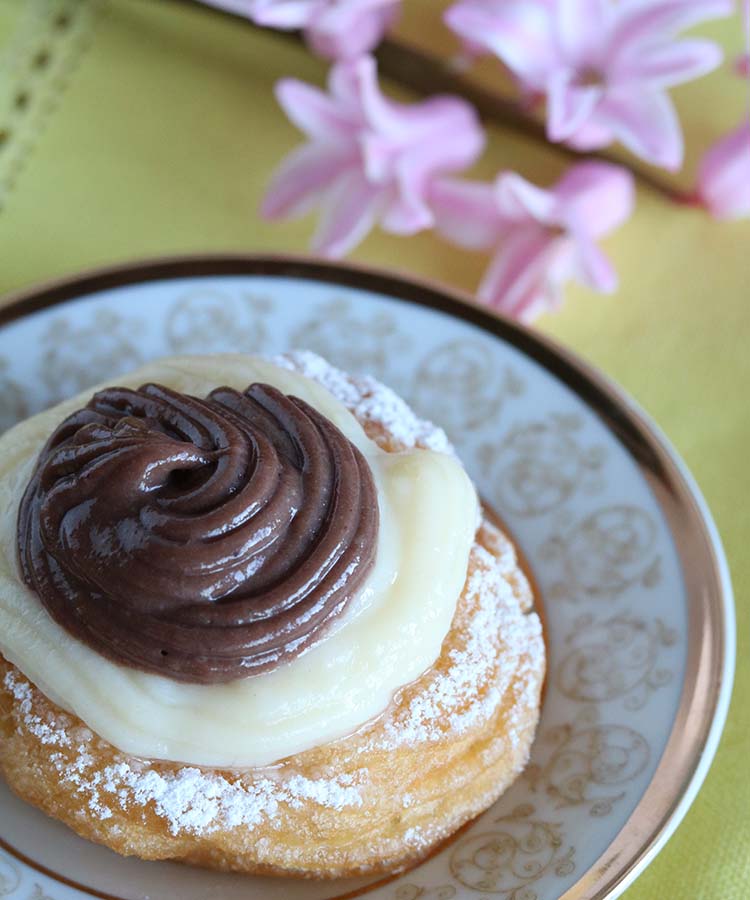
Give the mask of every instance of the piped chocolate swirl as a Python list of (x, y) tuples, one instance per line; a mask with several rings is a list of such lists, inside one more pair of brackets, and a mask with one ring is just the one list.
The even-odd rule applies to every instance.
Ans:
[(358, 449), (327, 419), (303, 401), (256, 382), (243, 393), (223, 387), (201, 400), (151, 383), (136, 390), (106, 388), (59, 426), (43, 449), (19, 508), (18, 547), (22, 575), (57, 623), (98, 652), (120, 663), (185, 682), (208, 683), (226, 682), (270, 670), (315, 644), (357, 593), (374, 564), (379, 523), (377, 493), (370, 467)]

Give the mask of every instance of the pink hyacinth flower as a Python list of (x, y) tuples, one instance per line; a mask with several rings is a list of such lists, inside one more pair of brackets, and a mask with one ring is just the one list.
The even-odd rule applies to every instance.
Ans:
[[(748, 112), (746, 121), (738, 127), (715, 142), (704, 155), (699, 168), (695, 200), (718, 219), (734, 219), (750, 217), (750, 98), (748, 98)], [(744, 0), (743, 12), (746, 52), (735, 61), (734, 70), (738, 76), (750, 79), (750, 0)]]
[(273, 219), (302, 215), (318, 207), (321, 211), (320, 223), (313, 241), (314, 250), (330, 257), (342, 257), (360, 241), (377, 221), (388, 232), (405, 236), (433, 226), (433, 214), (426, 200), (430, 184), (437, 175), (461, 171), (479, 158), (485, 139), (473, 108), (460, 98), (438, 97), (408, 106), (383, 97), (378, 86), (376, 64), (370, 56), (354, 62), (341, 62), (330, 70), (327, 93), (295, 79), (282, 79), (276, 89), (278, 100), (291, 121), (308, 136), (309, 142), (290, 154), (282, 163), (273, 178), (262, 207), (263, 216)]
[[(309, 44), (318, 54), (333, 59), (354, 59), (373, 49), (396, 17), (400, 0), (244, 0), (247, 15), (257, 24), (285, 30), (303, 29)], [(229, 0), (237, 7), (243, 0)]]
[(500, 57), (529, 94), (543, 94), (547, 101), (547, 130), (550, 141), (563, 141), (582, 151), (597, 149), (618, 141), (644, 160), (669, 169), (678, 169), (683, 159), (683, 142), (679, 121), (666, 89), (706, 74), (722, 62), (722, 52), (714, 42), (696, 38), (676, 40), (678, 32), (705, 20), (731, 14), (733, 0), (547, 0), (459, 0), (446, 13), (446, 23), (463, 39)]
[(611, 293), (617, 286), (617, 275), (595, 241), (620, 225), (632, 212), (634, 197), (633, 178), (625, 169), (607, 163), (585, 162), (572, 167), (558, 183), (547, 191), (537, 187), (514, 173), (502, 173), (493, 185), (452, 179), (441, 179), (432, 186), (431, 199), (438, 229), (449, 240), (471, 249), (496, 251), (478, 290), (478, 299), (513, 317), (529, 323), (542, 312), (558, 308), (562, 301), (562, 287), (571, 279), (602, 293)]
[(697, 194), (699, 201), (715, 217), (721, 219), (735, 219), (750, 216), (750, 122), (745, 122), (741, 126), (722, 138), (711, 147), (703, 158), (699, 169)]

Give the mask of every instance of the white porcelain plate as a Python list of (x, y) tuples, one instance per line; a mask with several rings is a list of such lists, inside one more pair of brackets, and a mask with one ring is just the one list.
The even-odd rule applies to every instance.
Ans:
[(481, 492), (505, 520), (529, 561), (546, 607), (550, 667), (541, 723), (528, 771), (504, 797), (430, 860), (398, 878), (377, 882), (299, 882), (218, 874), (172, 864), (125, 859), (82, 839), (0, 789), (0, 896), (21, 900), (61, 900), (85, 897), (198, 900), (316, 900), (364, 894), (379, 900), (441, 900), (495, 897), (505, 900), (546, 900), (617, 897), (654, 855), (681, 819), (706, 773), (724, 721), (733, 672), (735, 622), (725, 558), (709, 514), (688, 473), (653, 425), (622, 394), (582, 363), (540, 337), (433, 288), (380, 274), (293, 260), (224, 257), (171, 260), (103, 271), (32, 291), (0, 309), (0, 430), (82, 389), (162, 355), (222, 351), (275, 352), (290, 348), (311, 348), (347, 370), (372, 373), (396, 389), (422, 414), (445, 426)]

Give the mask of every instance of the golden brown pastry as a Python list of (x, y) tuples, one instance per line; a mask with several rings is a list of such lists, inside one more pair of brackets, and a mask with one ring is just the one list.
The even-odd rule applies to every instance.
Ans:
[[(89, 506), (80, 502), (81, 483), (91, 486), (90, 468), (73, 477), (70, 447), (52, 458), (48, 473), (24, 461), (81, 402), (80, 398), (0, 440), (0, 767), (9, 785), (23, 798), (74, 828), (81, 836), (146, 859), (177, 859), (221, 869), (322, 878), (397, 870), (418, 861), (471, 817), (488, 808), (526, 765), (539, 711), (545, 652), (532, 596), (509, 539), (484, 519), (476, 531), (476, 499), (442, 434), (419, 419), (373, 379), (352, 379), (307, 353), (277, 359), (278, 370), (248, 357), (170, 360), (126, 380), (126, 386), (153, 380), (194, 397), (202, 386), (246, 386), (261, 373), (276, 380), (276, 388), (308, 391), (300, 407), (316, 421), (316, 408), (353, 443), (348, 472), (358, 485), (334, 516), (318, 520), (346, 522), (346, 542), (337, 530), (320, 530), (315, 549), (336, 533), (342, 572), (362, 574), (361, 582), (305, 580), (297, 618), (309, 624), (294, 639), (304, 644), (297, 654), (279, 642), (274, 629), (247, 631), (247, 597), (257, 597), (260, 585), (270, 609), (274, 579), (242, 586), (217, 600), (236, 602), (230, 637), (213, 635), (203, 611), (184, 604), (193, 570), (183, 560), (173, 606), (150, 597), (152, 582), (138, 568), (147, 541), (137, 529), (127, 531), (131, 548), (128, 601), (146, 609), (168, 651), (163, 672), (156, 644), (107, 623), (92, 637), (82, 631), (96, 615), (85, 612), (104, 583), (113, 597), (117, 589), (110, 566), (97, 568), (91, 555), (111, 549), (120, 491), (108, 495), (106, 512), (80, 537)], [(324, 463), (321, 476), (302, 479), (280, 466), (277, 483), (328, 508), (333, 501)], [(179, 525), (185, 517), (185, 496), (207, 488), (196, 474), (157, 479), (147, 486), (180, 504)], [(316, 555), (286, 523), (280, 534), (298, 556), (290, 577), (288, 549), (282, 561), (261, 560), (289, 579)], [(44, 582), (67, 561), (81, 619), (70, 625), (71, 613), (58, 595), (45, 602), (62, 577)], [(119, 427), (117, 453), (139, 443), (141, 426), (128, 415)], [(198, 655), (182, 639), (174, 621), (200, 628), (204, 648)], [(190, 465), (173, 447), (165, 456), (180, 459), (181, 471), (223, 466), (224, 455)], [(162, 540), (175, 523), (156, 522), (139, 506), (138, 519)], [(75, 423), (88, 429), (78, 445), (104, 441), (100, 422)], [(436, 557), (419, 545), (420, 536), (450, 541)], [(197, 579), (217, 571), (217, 557), (208, 557), (195, 567)], [(7, 532), (20, 506), (20, 554)], [(296, 457), (272, 426), (279, 456)], [(206, 524), (207, 503), (194, 507), (190, 514)], [(238, 679), (235, 666), (257, 666), (258, 672)], [(284, 404), (274, 393), (257, 394), (260, 403)], [(30, 538), (35, 514), (42, 523), (36, 545)], [(320, 610), (320, 628), (310, 626), (310, 609)], [(232, 566), (249, 540), (235, 541)], [(127, 483), (127, 467), (106, 488)], [(237, 725), (236, 709), (247, 709), (248, 722)], [(379, 515), (372, 516), (371, 471)], [(331, 454), (348, 454), (331, 436)], [(31, 648), (27, 636), (36, 628), (38, 645)], [(262, 574), (263, 566), (254, 558), (251, 575)], [(355, 416), (350, 424), (335, 403)]]

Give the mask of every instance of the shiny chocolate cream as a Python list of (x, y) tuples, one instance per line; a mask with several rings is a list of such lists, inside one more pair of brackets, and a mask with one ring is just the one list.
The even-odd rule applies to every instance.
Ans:
[(269, 385), (256, 383), (242, 393), (224, 386), (199, 399), (150, 383), (136, 391), (112, 387), (95, 395), (88, 405), (63, 421), (43, 449), (19, 507), (18, 554), (24, 582), (36, 592), (51, 616), (71, 634), (113, 661), (184, 682), (205, 683), (226, 682), (271, 670), (317, 643), (358, 592), (375, 562), (379, 521), (377, 492), (369, 465), (359, 450), (325, 417), (300, 399), (285, 395)]

